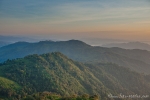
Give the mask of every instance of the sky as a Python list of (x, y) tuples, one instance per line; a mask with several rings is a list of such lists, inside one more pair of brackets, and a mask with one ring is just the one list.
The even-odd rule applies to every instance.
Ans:
[(0, 35), (11, 35), (34, 36), (51, 37), (58, 38), (106, 38), (119, 39), (142, 40), (150, 40), (150, 0), (0, 0)]

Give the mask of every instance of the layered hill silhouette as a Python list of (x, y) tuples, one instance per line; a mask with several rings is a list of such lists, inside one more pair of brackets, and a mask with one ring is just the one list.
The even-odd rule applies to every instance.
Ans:
[(130, 42), (126, 43), (115, 43), (102, 45), (102, 47), (117, 47), (127, 49), (137, 49), (146, 50), (150, 51), (150, 45), (145, 43), (139, 42)]
[(19, 42), (5, 46), (0, 48), (0, 62), (3, 62), (7, 60), (7, 59), (11, 59), (20, 58), (30, 54), (40, 54), (52, 52), (56, 52), (58, 51), (64, 54), (68, 57), (76, 61), (83, 62), (89, 62), (93, 63), (102, 62), (110, 62), (115, 63), (119, 65), (127, 67), (135, 71), (142, 73), (149, 74), (150, 72), (150, 52), (145, 50), (129, 50), (118, 48), (107, 48), (95, 46), (91, 46), (81, 41), (75, 40), (71, 40), (67, 41), (56, 41), (58, 42), (50, 41), (43, 41), (36, 43)]
[[(150, 93), (149, 88), (150, 90), (150, 86), (149, 84), (150, 80), (149, 75), (140, 74), (136, 72), (134, 72), (124, 67), (119, 66), (115, 64), (109, 63), (97, 63), (93, 65), (91, 64), (85, 64), (74, 61), (70, 59), (64, 55), (58, 52), (53, 52), (55, 53), (50, 53), (39, 55), (36, 54), (27, 56), (26, 57), (12, 60), (8, 60), (0, 65), (0, 80), (3, 80), (0, 85), (0, 97), (3, 98), (16, 98), (16, 99), (25, 97), (26, 95), (35, 93), (40, 92), (48, 91), (67, 96), (75, 94), (82, 94), (87, 93), (91, 95), (98, 94), (102, 100), (107, 99), (109, 94), (118, 95), (121, 93), (125, 95), (138, 94), (146, 95)], [(4, 95), (1, 94), (6, 94)]]
[(6, 45), (11, 44), (10, 42), (0, 41), (0, 47), (2, 47)]

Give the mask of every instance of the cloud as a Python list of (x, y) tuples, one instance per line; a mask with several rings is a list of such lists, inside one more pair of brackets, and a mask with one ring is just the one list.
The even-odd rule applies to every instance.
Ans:
[[(96, 4), (100, 6), (93, 6), (95, 5), (90, 3), (91, 4), (90, 8), (88, 5), (90, 4), (88, 3), (78, 3), (74, 4), (68, 3), (60, 6), (56, 6), (52, 9), (55, 9), (56, 13), (56, 15), (58, 14), (59, 16), (55, 16), (54, 20), (53, 21), (51, 20), (47, 22), (51, 22), (53, 24), (60, 24), (76, 22), (93, 21), (97, 20), (98, 21), (115, 21), (124, 20), (124, 21), (136, 19), (146, 18), (150, 17), (150, 14), (147, 13), (150, 11), (150, 7), (122, 7), (106, 8), (106, 4)], [(88, 6), (85, 6), (86, 5)]]
[[(122, 24), (123, 27), (127, 27), (133, 23), (145, 21), (150, 20), (150, 7), (146, 0), (56, 0), (8, 0), (2, 0), (1, 3), (2, 3), (0, 9), (0, 16), (1, 26), (6, 28), (7, 30), (8, 26), (13, 29), (17, 29), (17, 26), (23, 27), (27, 30), (30, 26), (31, 27), (36, 30), (42, 32), (43, 30), (48, 32), (52, 30), (65, 31), (70, 29), (70, 31), (78, 30), (82, 29), (84, 32), (85, 28), (87, 31), (90, 28), (94, 30), (95, 29), (101, 29), (98, 27), (102, 27), (103, 28), (108, 29), (108, 28), (114, 26), (118, 27)], [(23, 29), (19, 31), (23, 31)], [(32, 28), (29, 29), (32, 30)]]
[[(146, 7), (140, 7), (137, 2), (133, 2), (134, 0), (132, 1), (116, 0), (116, 2), (108, 0), (104, 1), (103, 0), (95, 1), (85, 0), (87, 1), (74, 1), (70, 0), (70, 2), (65, 0), (55, 2), (44, 0), (43, 1), (39, 0), (35, 0), (31, 1), (27, 0), (23, 1), (18, 0), (15, 0), (11, 1), (5, 1), (3, 5), (0, 10), (1, 12), (1, 17), (7, 18), (6, 17), (10, 18), (29, 19), (34, 19), (46, 21), (51, 21), (52, 23), (56, 22), (57, 24), (60, 20), (60, 23), (71, 22), (83, 21), (100, 20), (110, 19), (123, 18), (143, 17), (147, 15), (148, 14), (143, 12), (147, 11), (147, 13), (150, 9), (150, 7), (144, 6)], [(134, 3), (138, 6), (133, 5), (133, 3)], [(129, 7), (128, 7), (127, 3), (129, 3)], [(140, 15), (141, 12), (144, 13)], [(130, 5), (129, 1), (130, 2), (132, 3)], [(135, 0), (137, 1), (139, 1), (139, 0)]]
[(148, 21), (141, 21), (135, 23), (142, 24), (150, 24), (150, 20), (146, 20)]

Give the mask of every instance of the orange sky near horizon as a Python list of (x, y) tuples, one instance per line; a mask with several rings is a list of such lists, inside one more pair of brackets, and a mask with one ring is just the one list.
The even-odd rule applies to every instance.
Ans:
[(116, 1), (108, 0), (105, 1), (101, 0), (97, 1), (95, 0), (91, 1), (87, 0), (75, 1), (72, 0), (68, 1), (67, 0), (61, 1), (60, 0), (51, 2), (46, 0), (40, 1), (41, 0), (32, 1), (28, 0), (24, 1), (15, 0), (13, 1), (8, 1), (2, 0), (0, 3), (1, 4), (0, 11), (0, 35), (43, 35), (48, 36), (55, 35), (58, 37), (65, 36), (65, 34), (67, 38), (68, 34), (71, 38), (76, 37), (87, 37), (114, 38), (118, 39), (143, 40), (150, 40), (150, 8), (149, 4), (150, 4), (148, 0), (114, 0)]

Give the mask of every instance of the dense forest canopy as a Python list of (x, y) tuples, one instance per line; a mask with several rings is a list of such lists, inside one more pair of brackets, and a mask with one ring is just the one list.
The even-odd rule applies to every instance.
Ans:
[[(147, 95), (150, 93), (149, 91), (150, 87), (148, 83), (150, 82), (150, 80), (149, 75), (146, 75), (131, 71), (131, 70), (121, 66), (116, 65), (118, 64), (106, 63), (93, 63), (95, 64), (87, 63), (81, 63), (74, 61), (70, 59), (64, 55), (58, 52), (52, 52), (54, 53), (50, 53), (39, 55), (36, 54), (27, 56), (26, 57), (12, 60), (8, 60), (1, 64), (0, 65), (0, 77), (1, 81), (0, 90), (1, 98), (9, 97), (12, 98), (17, 98), (17, 99), (26, 97), (27, 95), (31, 95), (35, 93), (47, 91), (54, 93), (56, 93), (62, 96), (70, 96), (75, 94), (78, 95), (88, 94), (92, 95), (96, 95), (103, 100), (108, 97), (109, 94), (117, 95), (121, 93), (128, 95), (131, 94), (140, 94)], [(2, 84), (4, 83), (4, 80), (6, 84)], [(6, 94), (4, 95), (1, 94)]]

